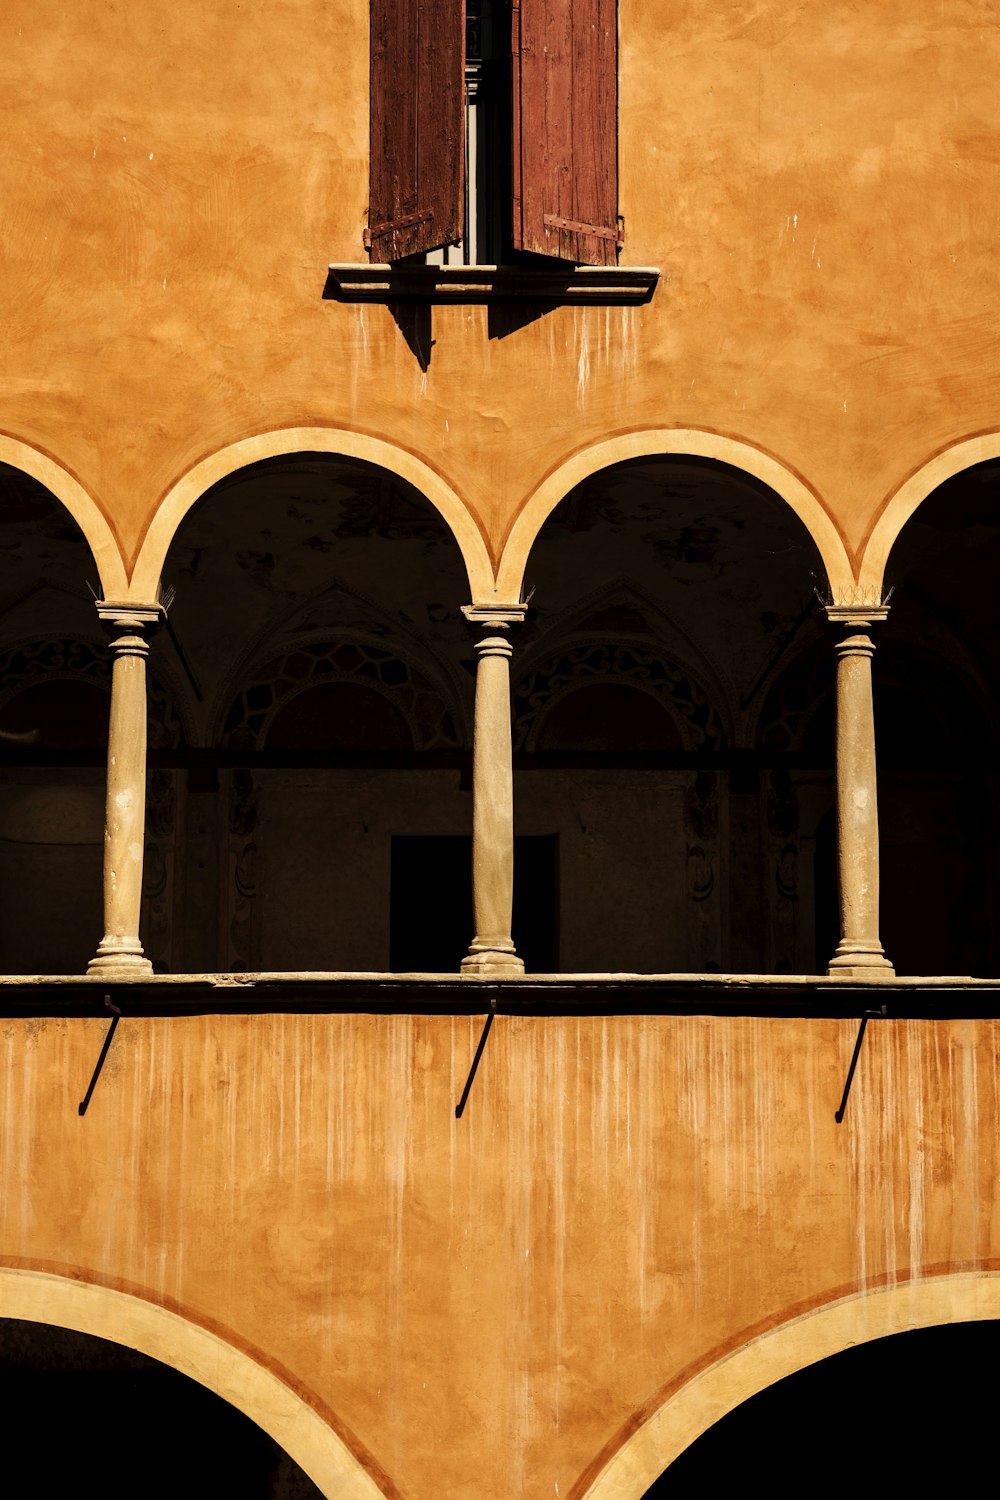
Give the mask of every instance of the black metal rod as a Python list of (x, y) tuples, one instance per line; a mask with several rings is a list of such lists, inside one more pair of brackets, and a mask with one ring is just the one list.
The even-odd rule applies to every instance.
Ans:
[(495, 1000), (486, 1020), (460, 1101), (455, 1110), (456, 1118), (462, 1117), (466, 1104), (495, 1015)]
[(84, 1098), (77, 1108), (80, 1116), (85, 1115), (121, 1017), (120, 1012), (116, 1011), (113, 1015), (95, 1068)]
[(866, 1015), (862, 1017), (839, 1108), (836, 1112), (835, 1117), (837, 1124), (842, 1123), (863, 1041), (869, 1017)]

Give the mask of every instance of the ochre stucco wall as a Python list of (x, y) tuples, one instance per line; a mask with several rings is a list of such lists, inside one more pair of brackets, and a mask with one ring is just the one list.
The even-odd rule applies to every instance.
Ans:
[(82, 1018), (5, 1022), (1, 1069), (3, 1262), (96, 1281), (168, 1306), (273, 1368), (376, 1463), (407, 1500), (583, 1494), (583, 1479), (668, 1392), (755, 1333), (851, 1292), (917, 1277), (996, 1266), (999, 1247), (997, 1021), (873, 1021), (843, 1126), (833, 1121), (857, 1024), (816, 1018), (497, 1019), (463, 1119), (453, 1113), (481, 1027), (478, 1018), (289, 1016), (123, 1019), (86, 1117), (76, 1114), (107, 1024)]
[(699, 427), (735, 435), (776, 455), (820, 493), (855, 548), (887, 494), (942, 447), (998, 424), (993, 390), (998, 164), (995, 124), (995, 12), (986, 1), (807, 5), (786, 0), (714, 8), (620, 0), (620, 197), (626, 224), (625, 263), (659, 265), (664, 275), (650, 307), (557, 309), (502, 339), (488, 339), (486, 308), (436, 308), (430, 369), (422, 373), (387, 309), (323, 301), (326, 263), (360, 258), (367, 194), (367, 8), (362, 0), (289, 0), (263, 8), (150, 0), (123, 9), (88, 0), (69, 6), (11, 0), (1, 58), (4, 337), (0, 354), (0, 428), (54, 455), (98, 497), (130, 557), (160, 498), (196, 460), (260, 430), (313, 424), (359, 428), (417, 452), (451, 481), (497, 544), (522, 501), (566, 454), (613, 431), (642, 425)]
[[(581, 447), (644, 425), (726, 433), (774, 456), (823, 498), (851, 550), (863, 541), (887, 495), (949, 444), (1000, 428), (995, 397), (998, 193), (996, 9), (986, 0), (726, 4), (620, 0), (620, 164), (626, 264), (662, 267), (653, 303), (636, 309), (561, 308), (491, 339), (486, 307), (435, 308), (430, 368), (421, 371), (388, 309), (323, 300), (327, 263), (360, 259), (367, 195), (367, 7), (363, 0), (173, 1), (7, 0), (1, 52), (0, 431), (53, 457), (95, 497), (131, 560), (162, 500), (194, 464), (252, 435), (280, 428), (357, 430), (414, 453), (447, 481), (481, 526), (493, 554), (540, 481)], [(866, 1286), (997, 1265), (998, 1021), (873, 1022), (844, 1125), (833, 1122), (857, 1023), (817, 1019), (628, 1018), (497, 1021), (464, 1119), (453, 1115), (481, 1025), (478, 1019), (301, 1016), (124, 1018), (87, 1116), (76, 1114), (107, 1025), (87, 1018), (5, 1021), (0, 1069), (0, 1262), (101, 1283), (173, 1309), (279, 1372), (409, 1500), (578, 1496), (625, 1432), (674, 1387), (762, 1329)]]

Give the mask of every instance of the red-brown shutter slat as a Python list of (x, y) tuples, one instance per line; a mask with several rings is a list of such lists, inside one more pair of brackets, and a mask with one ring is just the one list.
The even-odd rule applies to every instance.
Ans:
[(617, 216), (617, 0), (513, 0), (514, 180), (514, 247), (583, 264), (615, 265), (621, 238)]
[(370, 0), (370, 49), (371, 63), (369, 224), (364, 241), (374, 262), (394, 261), (462, 238), (464, 214), (464, 73), (465, 57), (464, 0)]

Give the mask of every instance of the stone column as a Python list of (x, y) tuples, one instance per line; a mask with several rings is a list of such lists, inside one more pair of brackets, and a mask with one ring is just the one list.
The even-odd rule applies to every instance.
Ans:
[(828, 967), (828, 973), (872, 978), (889, 976), (894, 972), (879, 939), (879, 852), (872, 674), (873, 644), (866, 629), (887, 617), (887, 604), (868, 608), (835, 604), (827, 608), (828, 617), (843, 633), (836, 643), (837, 663), (836, 761), (837, 799), (838, 872), (841, 939)]
[(469, 605), (462, 611), (476, 630), (477, 663), (473, 755), (473, 898), (475, 935), (461, 969), (464, 974), (503, 977), (523, 973), (524, 963), (517, 957), (511, 935), (513, 884), (513, 792), (509, 661), (513, 651), (509, 639), (510, 625), (524, 621), (524, 608)]
[(153, 968), (143, 952), (138, 933), (142, 889), (145, 811), (147, 716), (146, 678), (147, 638), (162, 616), (161, 607), (98, 602), (98, 614), (110, 631), (113, 662), (107, 777), (103, 891), (105, 932), (87, 973), (119, 980), (151, 974)]

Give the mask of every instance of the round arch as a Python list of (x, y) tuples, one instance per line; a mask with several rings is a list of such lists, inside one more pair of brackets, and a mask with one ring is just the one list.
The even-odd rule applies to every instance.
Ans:
[(127, 596), (128, 579), (120, 546), (107, 518), (94, 498), (74, 476), (46, 453), (5, 433), (0, 433), (0, 462), (27, 473), (45, 487), (66, 508), (81, 530), (89, 546), (97, 568), (104, 598), (120, 602)]
[(993, 431), (974, 436), (950, 445), (920, 466), (886, 499), (864, 544), (859, 567), (859, 585), (867, 597), (881, 596), (885, 571), (890, 553), (904, 527), (924, 500), (945, 481), (979, 463), (1000, 458), (1000, 432)]
[(493, 595), (494, 573), (486, 543), (471, 511), (444, 477), (417, 455), (379, 438), (346, 429), (319, 427), (298, 427), (264, 432), (229, 445), (197, 463), (165, 494), (142, 540), (132, 568), (130, 597), (138, 601), (155, 598), (167, 552), (185, 515), (212, 485), (254, 462), (300, 453), (317, 453), (365, 461), (393, 473), (413, 485), (437, 509), (458, 544), (468, 574), (472, 601), (488, 600)]
[(855, 587), (854, 572), (840, 532), (818, 495), (801, 478), (768, 453), (743, 441), (708, 430), (658, 427), (633, 430), (603, 439), (577, 451), (552, 470), (534, 490), (512, 524), (502, 550), (497, 572), (496, 597), (506, 603), (519, 601), (529, 553), (543, 525), (560, 501), (577, 485), (600, 470), (631, 459), (671, 455), (713, 459), (743, 471), (762, 481), (784, 500), (803, 523), (820, 553), (834, 597), (843, 596)]
[(176, 1370), (216, 1393), (267, 1432), (304, 1470), (324, 1494), (348, 1500), (386, 1500), (386, 1494), (337, 1435), (308, 1404), (272, 1372), (207, 1329), (145, 1299), (93, 1283), (25, 1269), (0, 1267), (0, 1317), (49, 1324), (89, 1334), (136, 1349)]
[(764, 1333), (709, 1366), (667, 1397), (615, 1451), (586, 1489), (577, 1488), (571, 1493), (579, 1500), (640, 1500), (671, 1462), (720, 1418), (769, 1385), (847, 1348), (890, 1335), (941, 1324), (1000, 1319), (1000, 1272), (969, 1272), (917, 1280), (851, 1295), (808, 1312)]

